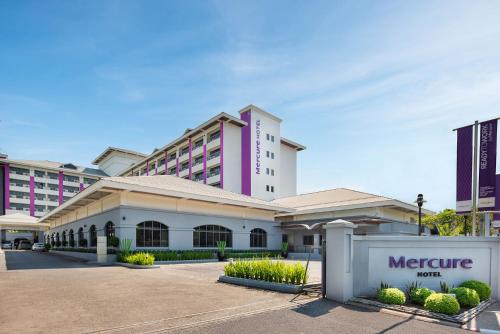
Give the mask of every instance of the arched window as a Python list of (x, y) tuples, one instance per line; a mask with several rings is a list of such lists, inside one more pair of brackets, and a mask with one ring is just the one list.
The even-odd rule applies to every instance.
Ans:
[(73, 229), (70, 229), (69, 234), (69, 243), (70, 247), (74, 247), (75, 245), (74, 233)]
[(95, 225), (91, 225), (89, 229), (90, 247), (96, 247), (97, 245), (97, 234), (96, 227)]
[(60, 239), (60, 235), (58, 231), (56, 234), (56, 241), (55, 243), (56, 247), (60, 247), (61, 246)]
[(55, 234), (53, 233), (52, 232), (51, 239), (51, 246), (53, 247), (55, 244), (55, 240), (54, 237), (55, 239)]
[(266, 248), (267, 246), (267, 233), (264, 229), (256, 228), (251, 230), (250, 237), (250, 247), (261, 248)]
[(136, 247), (168, 247), (168, 227), (165, 225), (156, 221), (147, 221), (137, 224), (136, 233)]
[(108, 221), (105, 226), (105, 231), (107, 239), (108, 238), (114, 236), (115, 236), (115, 226), (113, 222), (109, 221)]
[(66, 240), (67, 242), (66, 237), (66, 231), (63, 231), (62, 234), (62, 242), (63, 246), (66, 246)]
[(232, 247), (232, 231), (222, 226), (216, 225), (205, 225), (194, 228), (193, 235), (193, 247), (217, 247), (217, 241), (226, 241), (226, 247)]
[(49, 244), (50, 244), (50, 235), (47, 235), (46, 243)]
[(80, 247), (86, 247), (86, 245), (84, 241), (85, 239), (83, 229), (81, 226), (78, 230), (78, 243)]

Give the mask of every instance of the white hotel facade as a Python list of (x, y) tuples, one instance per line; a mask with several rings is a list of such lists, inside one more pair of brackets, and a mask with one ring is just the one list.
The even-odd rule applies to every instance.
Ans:
[[(356, 223), (360, 234), (415, 234), (418, 207), (392, 199), (345, 189), (338, 189), (297, 196), (297, 154), (306, 147), (281, 136), (281, 119), (253, 105), (249, 105), (239, 111), (239, 118), (223, 112), (192, 129), (188, 129), (179, 137), (148, 155), (128, 150), (110, 147), (100, 154), (93, 162), (99, 168), (87, 169), (67, 164), (54, 164), (42, 174), (38, 173), (40, 162), (25, 163), (24, 171), (18, 171), (19, 161), (2, 158), (4, 212), (11, 213), (20, 210), (38, 216), (44, 214), (40, 221), (51, 225), (45, 240), (73, 241), (77, 244), (82, 240), (92, 248), (98, 234), (132, 239), (134, 248), (156, 248), (175, 249), (214, 248), (216, 240), (227, 240), (229, 248), (238, 249), (264, 248), (278, 249), (284, 240), (293, 248), (300, 250), (319, 246), (323, 235), (322, 225), (331, 219), (346, 218)], [(17, 189), (18, 178), (23, 186)], [(19, 199), (17, 192), (23, 193)]]

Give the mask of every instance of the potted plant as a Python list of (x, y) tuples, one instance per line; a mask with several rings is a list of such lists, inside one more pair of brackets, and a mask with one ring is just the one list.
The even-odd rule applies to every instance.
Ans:
[(281, 255), (285, 260), (288, 256), (288, 244), (287, 242), (283, 242), (281, 246)]
[(107, 239), (108, 248), (109, 247), (113, 247), (117, 248), (119, 246), (120, 242), (119, 243), (119, 238), (115, 236), (109, 236)]
[(224, 261), (225, 259), (225, 255), (226, 241), (218, 241), (217, 244), (218, 251), (217, 252), (217, 257), (219, 261)]

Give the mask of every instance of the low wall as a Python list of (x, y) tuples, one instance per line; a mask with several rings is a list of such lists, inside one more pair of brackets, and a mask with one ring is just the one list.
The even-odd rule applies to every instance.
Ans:
[(355, 225), (347, 221), (337, 220), (326, 225), (326, 297), (343, 303), (356, 296), (374, 296), (382, 281), (392, 286), (405, 289), (406, 285), (412, 282), (419, 282), (423, 286), (436, 290), (440, 290), (440, 282), (446, 282), (450, 287), (458, 285), (466, 280), (473, 279), (486, 282), (492, 286), (492, 298), (497, 299), (500, 295), (500, 276), (499, 272), (500, 250), (500, 237), (437, 237), (427, 236), (423, 237), (413, 236), (358, 236), (353, 234)]
[(407, 283), (416, 281), (421, 282), (423, 286), (436, 290), (440, 290), (440, 282), (445, 282), (450, 286), (457, 286), (465, 280), (474, 279), (486, 282), (491, 285), (494, 299), (498, 297), (499, 283), (498, 270), (500, 238), (494, 237), (442, 237), (376, 236), (353, 236), (353, 296), (374, 295), (381, 282), (386, 282), (392, 286), (404, 289)]

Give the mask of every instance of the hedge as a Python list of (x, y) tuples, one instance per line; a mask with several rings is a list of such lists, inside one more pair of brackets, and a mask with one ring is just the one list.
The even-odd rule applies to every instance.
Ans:
[(282, 261), (272, 261), (268, 258), (263, 260), (243, 261), (235, 261), (224, 266), (224, 274), (227, 276), (241, 278), (267, 281), (271, 282), (292, 284), (296, 285), (306, 283), (308, 279), (304, 265), (300, 263), (291, 264), (287, 264)]
[[(74, 252), (89, 253), (97, 253), (97, 252), (96, 248), (87, 248), (67, 247), (52, 247), (51, 250), (60, 251)], [(116, 249), (112, 248), (107, 248), (107, 254), (115, 254), (117, 253)]]
[(377, 296), (378, 301), (387, 304), (403, 305), (406, 301), (406, 297), (404, 293), (404, 292), (397, 288), (386, 288), (378, 291)]
[(466, 307), (473, 307), (477, 306), (480, 302), (480, 298), (478, 294), (475, 290), (469, 288), (463, 287), (459, 287), (450, 290), (450, 293), (455, 294), (457, 300), (461, 306)]
[(431, 294), (435, 293), (435, 291), (427, 288), (418, 288), (411, 291), (409, 296), (412, 302), (416, 304), (422, 305), (426, 302), (425, 301)]
[(464, 287), (472, 289), (476, 291), (479, 296), (480, 300), (483, 301), (489, 299), (491, 295), (491, 287), (486, 283), (480, 281), (474, 280), (468, 280), (459, 285), (461, 286), (459, 287)]
[(460, 306), (456, 298), (447, 294), (439, 293), (434, 293), (425, 300), (424, 307), (427, 310), (433, 312), (441, 313), (449, 315), (453, 315), (458, 313), (460, 309)]

